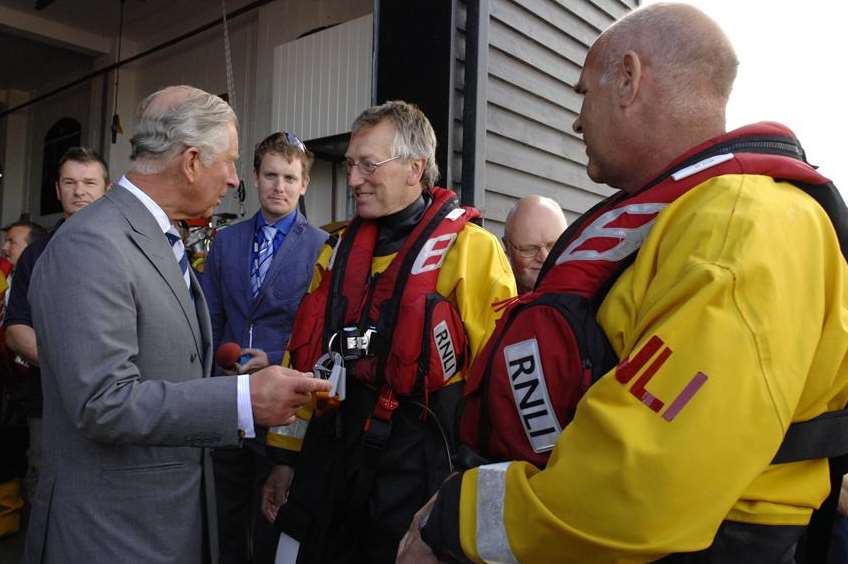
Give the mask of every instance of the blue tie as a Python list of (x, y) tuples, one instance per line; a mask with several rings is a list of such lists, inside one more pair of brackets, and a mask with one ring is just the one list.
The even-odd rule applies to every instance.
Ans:
[(264, 235), (259, 246), (258, 252), (255, 254), (253, 266), (251, 270), (250, 285), (253, 299), (256, 299), (274, 255), (273, 241), (277, 231), (275, 227), (266, 225), (262, 227), (262, 235)]
[(173, 254), (179, 265), (187, 288), (190, 287), (190, 280), (188, 272), (188, 262), (182, 240), (175, 227), (171, 226), (165, 234), (171, 246)]

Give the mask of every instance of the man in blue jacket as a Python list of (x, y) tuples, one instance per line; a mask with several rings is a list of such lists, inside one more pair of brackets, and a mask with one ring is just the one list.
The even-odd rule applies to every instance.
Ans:
[[(210, 310), (215, 351), (223, 342), (237, 342), (242, 348), (242, 356), (237, 367), (216, 367), (216, 374), (251, 372), (281, 362), (296, 311), (311, 279), (313, 266), (327, 233), (309, 224), (298, 210), (299, 199), (307, 191), (313, 155), (295, 135), (288, 132), (279, 132), (271, 135), (257, 145), (254, 155), (254, 176), (261, 209), (250, 219), (223, 230), (217, 235), (208, 256), (201, 282)], [(221, 555), (221, 564), (273, 562), (277, 535), (258, 512), (259, 488), (270, 470), (270, 463), (264, 458), (262, 441), (248, 441), (244, 447), (237, 449), (220, 449), (213, 452)]]

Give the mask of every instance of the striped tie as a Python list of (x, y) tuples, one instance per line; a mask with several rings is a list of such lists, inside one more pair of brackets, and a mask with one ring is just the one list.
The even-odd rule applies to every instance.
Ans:
[(190, 287), (190, 280), (188, 270), (188, 262), (184, 246), (182, 240), (175, 227), (171, 226), (165, 234), (171, 246), (173, 254), (179, 265), (187, 288)]
[(273, 245), (273, 241), (277, 231), (275, 227), (266, 225), (262, 227), (262, 233), (263, 237), (257, 252), (254, 257), (253, 269), (251, 269), (250, 284), (253, 299), (257, 298), (259, 292), (272, 260), (274, 252)]

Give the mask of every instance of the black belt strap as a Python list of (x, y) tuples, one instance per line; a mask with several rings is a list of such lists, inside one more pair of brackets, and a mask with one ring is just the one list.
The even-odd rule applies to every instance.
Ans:
[(771, 462), (777, 464), (824, 458), (831, 458), (842, 455), (848, 454), (848, 408), (839, 411), (827, 412), (810, 420), (791, 424), (777, 453)]

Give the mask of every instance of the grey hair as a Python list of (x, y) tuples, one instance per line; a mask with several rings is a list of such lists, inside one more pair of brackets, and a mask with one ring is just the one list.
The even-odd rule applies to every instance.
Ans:
[(739, 63), (731, 43), (716, 22), (694, 7), (680, 4), (660, 3), (637, 9), (616, 22), (601, 35), (596, 44), (600, 49), (601, 84), (606, 84), (615, 77), (625, 53), (630, 50), (634, 51), (645, 61), (656, 69), (655, 76), (661, 90), (668, 98), (672, 111), (679, 110), (691, 115), (705, 108), (712, 110), (716, 104), (725, 104), (732, 89)]
[[(232, 108), (219, 97), (190, 86), (173, 86), (158, 91), (146, 97), (139, 105), (135, 132), (131, 140), (133, 169), (143, 174), (154, 174), (162, 171), (169, 160), (188, 147), (196, 147), (200, 152), (201, 161), (208, 166), (216, 156), (225, 152), (229, 145), (228, 125), (232, 123), (238, 129), (238, 120)], [(160, 101), (161, 96), (174, 96), (174, 102)]]
[(387, 119), (395, 126), (395, 134), (392, 144), (392, 156), (399, 156), (405, 159), (425, 159), (425, 165), (421, 180), (422, 187), (428, 191), (433, 188), (439, 176), (439, 171), (435, 159), (435, 152), (437, 144), (435, 133), (430, 122), (423, 112), (415, 105), (403, 101), (395, 100), (376, 106), (372, 106), (361, 113), (352, 124), (352, 134), (356, 134), (361, 129), (374, 126)]

